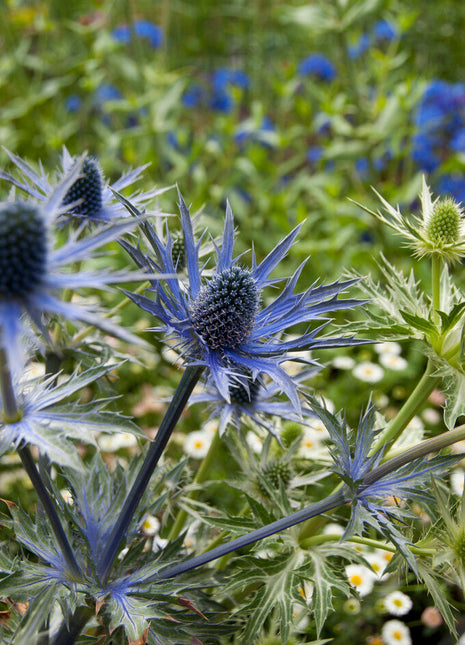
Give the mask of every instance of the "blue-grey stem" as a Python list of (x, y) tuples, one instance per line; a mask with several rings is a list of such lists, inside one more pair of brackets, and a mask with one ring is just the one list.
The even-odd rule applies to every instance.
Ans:
[(55, 535), (57, 542), (67, 565), (69, 574), (73, 580), (82, 578), (82, 573), (77, 563), (72, 549), (67, 538), (53, 502), (43, 481), (38, 471), (28, 446), (23, 444), (16, 449), (21, 459), (23, 466), (31, 481), (50, 522), (51, 527)]
[(99, 572), (102, 584), (105, 585), (108, 579), (113, 562), (139, 503), (149, 483), (151, 477), (181, 414), (185, 407), (191, 394), (201, 375), (204, 368), (195, 366), (186, 368), (156, 435), (155, 440), (151, 445), (135, 481), (126, 499), (122, 509), (109, 537), (106, 549), (99, 564)]
[(345, 489), (341, 489), (324, 499), (294, 513), (253, 531), (249, 533), (192, 558), (186, 561), (162, 570), (157, 573), (156, 578), (171, 578), (221, 557), (233, 551), (249, 545), (311, 518), (331, 510), (340, 506), (349, 500)]
[[(60, 549), (67, 565), (69, 573), (72, 578), (81, 578), (81, 573), (53, 502), (45, 485), (37, 469), (29, 448), (25, 443), (21, 443), (17, 449), (24, 468), (30, 479), (41, 503), (46, 513)], [(10, 370), (4, 352), (0, 350), (0, 386), (3, 418), (6, 423), (16, 421), (22, 416), (18, 409)]]
[(53, 640), (52, 645), (73, 645), (79, 636), (92, 615), (96, 611), (84, 606), (80, 606), (75, 611), (68, 621), (64, 621), (54, 639)]
[[(329, 511), (352, 500), (352, 495), (346, 486), (324, 499), (301, 510), (240, 537), (214, 548), (209, 551), (157, 572), (156, 578), (171, 578), (210, 562), (236, 550), (254, 543), (297, 524)], [(439, 450), (465, 438), (465, 424), (453, 430), (431, 439), (426, 440), (382, 464), (367, 474), (358, 488), (362, 491), (372, 484), (409, 463)]]

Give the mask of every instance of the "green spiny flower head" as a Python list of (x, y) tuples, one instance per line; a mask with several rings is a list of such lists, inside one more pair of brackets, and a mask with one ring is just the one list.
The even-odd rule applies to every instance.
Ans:
[(280, 481), (286, 489), (292, 477), (292, 471), (290, 466), (287, 462), (280, 460), (276, 460), (266, 465), (263, 469), (263, 474), (274, 488), (279, 489)]
[(47, 233), (44, 219), (38, 207), (32, 204), (20, 201), (3, 203), (0, 208), (0, 297), (13, 298), (20, 298), (34, 291), (41, 282), (46, 272), (47, 242)]
[(434, 204), (430, 218), (425, 224), (425, 232), (427, 236), (435, 246), (440, 247), (452, 244), (460, 239), (462, 213), (458, 204), (452, 198), (445, 198), (438, 201)]
[(373, 211), (360, 204), (362, 208), (389, 226), (405, 239), (405, 246), (413, 249), (414, 255), (419, 258), (435, 255), (450, 263), (459, 261), (465, 254), (465, 227), (463, 221), (463, 211), (459, 204), (450, 198), (437, 198), (433, 200), (430, 189), (423, 178), (422, 189), (419, 196), (422, 204), (422, 212), (421, 216), (414, 215), (410, 217), (403, 215), (397, 205), (396, 209), (375, 191), (383, 204), (385, 211)]

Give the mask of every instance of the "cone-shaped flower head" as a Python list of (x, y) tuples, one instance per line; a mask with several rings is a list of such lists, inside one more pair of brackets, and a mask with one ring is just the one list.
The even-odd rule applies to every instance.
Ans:
[[(328, 322), (327, 312), (355, 306), (360, 301), (336, 299), (338, 295), (355, 281), (317, 287), (313, 285), (303, 293), (293, 293), (304, 264), (286, 282), (280, 294), (269, 304), (263, 306), (262, 293), (265, 287), (281, 281), (269, 278), (271, 273), (288, 252), (299, 232), (299, 226), (286, 236), (259, 265), (253, 253), (251, 269), (241, 266), (238, 258), (233, 258), (234, 228), (232, 212), (228, 204), (221, 245), (215, 244), (216, 264), (213, 274), (207, 277), (199, 262), (200, 242), (195, 241), (189, 211), (180, 194), (181, 223), (184, 239), (188, 279), (187, 284), (180, 275), (165, 281), (153, 282), (154, 299), (136, 294), (127, 293), (143, 309), (157, 317), (163, 324), (158, 329), (166, 332), (174, 338), (186, 364), (206, 366), (215, 385), (224, 400), (231, 403), (231, 393), (239, 383), (246, 386), (260, 374), (265, 374), (288, 396), (296, 410), (301, 411), (296, 382), (282, 367), (282, 363), (292, 359), (295, 351), (300, 360), (304, 351), (311, 348), (344, 346), (361, 342), (350, 338), (319, 338), (318, 334)], [(151, 271), (174, 273), (173, 244), (169, 231), (164, 242), (150, 226), (145, 226), (145, 232), (156, 257), (145, 256), (140, 249), (125, 243), (125, 247), (139, 265)], [(318, 327), (295, 338), (286, 340), (283, 335), (296, 324), (317, 320)]]
[[(113, 191), (119, 192), (130, 186), (139, 179), (146, 165), (124, 174), (118, 180), (111, 184), (105, 181), (97, 159), (85, 154), (80, 173), (63, 196), (63, 206), (69, 206), (61, 211), (61, 217), (70, 218), (79, 224), (103, 224), (108, 223), (116, 218), (127, 217), (128, 213), (127, 209), (116, 199)], [(61, 168), (58, 172), (57, 182), (51, 183), (41, 166), (38, 172), (30, 165), (19, 157), (7, 151), (8, 155), (19, 171), (19, 178), (0, 170), (0, 178), (7, 180), (30, 196), (41, 201), (47, 201), (55, 190), (55, 185), (67, 177), (77, 161), (76, 157), (71, 156), (65, 147), (63, 150), (61, 160)], [(130, 198), (132, 204), (142, 210), (148, 202), (169, 188), (162, 188), (144, 192), (133, 193)]]
[(455, 262), (465, 255), (465, 230), (462, 207), (452, 199), (448, 198), (441, 199), (437, 198), (433, 201), (431, 192), (423, 177), (422, 190), (419, 197), (422, 205), (422, 216), (405, 217), (398, 208), (392, 206), (375, 191), (382, 202), (384, 207), (384, 212), (378, 211), (372, 211), (361, 204), (359, 204), (364, 210), (375, 216), (394, 230), (406, 240), (405, 246), (413, 249), (415, 255), (420, 258), (429, 255), (439, 256), (450, 262)]
[(98, 273), (88, 271), (83, 268), (77, 273), (70, 272), (65, 266), (89, 259), (96, 249), (113, 240), (133, 226), (135, 222), (127, 219), (109, 226), (103, 226), (95, 232), (82, 237), (76, 232), (70, 232), (69, 238), (60, 245), (55, 239), (56, 221), (67, 207), (63, 203), (64, 197), (81, 175), (82, 158), (70, 170), (45, 201), (37, 202), (20, 200), (0, 202), (0, 350), (4, 351), (10, 368), (20, 370), (22, 363), (21, 341), (22, 333), (27, 329), (22, 313), (26, 312), (44, 336), (48, 337), (43, 314), (56, 314), (97, 326), (132, 343), (139, 342), (137, 338), (111, 322), (101, 318), (84, 305), (59, 300), (57, 293), (64, 289), (74, 290), (81, 287), (100, 288), (112, 283), (143, 278), (142, 273), (116, 272), (107, 271)]

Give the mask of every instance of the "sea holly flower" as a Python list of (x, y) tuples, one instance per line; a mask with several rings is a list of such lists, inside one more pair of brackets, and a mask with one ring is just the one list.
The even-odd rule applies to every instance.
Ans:
[(15, 418), (7, 418), (5, 411), (5, 402), (0, 394), (0, 432), (0, 455), (24, 443), (37, 446), (42, 454), (46, 454), (53, 462), (63, 466), (70, 466), (76, 469), (82, 468), (82, 464), (73, 441), (95, 444), (94, 432), (113, 432), (117, 429), (145, 438), (144, 434), (128, 419), (118, 414), (103, 410), (104, 401), (95, 401), (90, 404), (82, 404), (69, 402), (70, 397), (110, 371), (111, 366), (94, 367), (80, 374), (76, 372), (62, 383), (55, 385), (55, 376), (43, 379), (17, 380), (13, 382), (13, 387), (17, 410)]
[(79, 231), (70, 231), (67, 241), (59, 244), (54, 233), (57, 221), (67, 208), (63, 201), (66, 194), (80, 176), (82, 158), (63, 177), (59, 184), (45, 197), (49, 187), (45, 185), (41, 203), (20, 200), (0, 202), (0, 348), (5, 352), (10, 368), (17, 369), (21, 367), (22, 359), (21, 337), (26, 328), (22, 313), (26, 313), (47, 340), (49, 336), (43, 318), (47, 314), (63, 316), (68, 319), (81, 321), (98, 327), (111, 334), (133, 343), (141, 342), (136, 336), (108, 320), (100, 317), (88, 306), (70, 301), (60, 300), (56, 294), (64, 289), (74, 291), (82, 287), (104, 288), (113, 283), (143, 279), (145, 275), (135, 272), (96, 272), (83, 269), (78, 272), (70, 272), (68, 266), (91, 258), (96, 250), (116, 239), (134, 225), (134, 221), (127, 219), (104, 226), (85, 236), (80, 236)]
[(394, 230), (405, 239), (405, 246), (412, 249), (417, 257), (438, 256), (449, 262), (459, 261), (461, 257), (465, 255), (465, 227), (463, 221), (463, 211), (459, 204), (450, 198), (442, 199), (437, 198), (433, 201), (431, 192), (423, 176), (422, 190), (419, 196), (422, 206), (422, 215), (409, 217), (402, 214), (398, 207), (394, 208), (378, 193), (374, 191), (383, 203), (384, 211), (373, 211), (360, 204), (363, 209), (376, 217)]
[[(314, 413), (304, 404), (301, 408), (301, 414), (297, 414), (295, 409), (289, 401), (279, 399), (280, 387), (272, 381), (270, 382), (259, 375), (254, 379), (249, 377), (248, 382), (235, 384), (229, 387), (230, 400), (225, 399), (212, 380), (207, 380), (204, 391), (194, 394), (190, 400), (191, 404), (205, 402), (211, 409), (210, 418), (219, 418), (219, 432), (221, 436), (229, 425), (233, 425), (236, 429), (240, 429), (244, 420), (248, 419), (275, 435), (277, 431), (272, 417), (276, 417), (291, 421), (302, 422), (302, 415), (306, 417), (315, 417)], [(319, 372), (319, 366), (303, 370), (298, 374), (293, 376), (295, 382), (301, 382)]]
[[(352, 345), (360, 342), (351, 337), (333, 338), (320, 338), (319, 334), (328, 323), (327, 313), (359, 304), (357, 300), (338, 300), (338, 295), (354, 284), (353, 280), (318, 286), (314, 284), (304, 292), (295, 293), (296, 284), (301, 274), (304, 264), (286, 281), (281, 292), (270, 304), (262, 306), (262, 292), (265, 287), (284, 281), (268, 277), (285, 256), (296, 239), (300, 226), (287, 235), (259, 265), (253, 252), (251, 268), (243, 267), (237, 258), (233, 258), (234, 238), (233, 215), (228, 204), (221, 245), (216, 245), (216, 268), (207, 280), (198, 260), (201, 241), (195, 242), (189, 211), (180, 195), (181, 224), (184, 236), (188, 281), (179, 276), (162, 281), (153, 281), (150, 292), (154, 295), (153, 299), (143, 295), (127, 293), (130, 298), (143, 309), (158, 318), (162, 324), (155, 329), (167, 333), (176, 343), (175, 347), (181, 354), (186, 365), (207, 366), (211, 378), (222, 397), (231, 403), (231, 389), (242, 383), (246, 388), (251, 376), (252, 380), (265, 373), (289, 398), (297, 412), (301, 410), (296, 381), (282, 368), (282, 363), (293, 359), (295, 351), (300, 354), (309, 349)], [(156, 257), (147, 256), (139, 249), (127, 244), (123, 245), (139, 265), (147, 270), (172, 274), (176, 268), (173, 261), (173, 243), (168, 231), (166, 243), (160, 239), (154, 230), (144, 227)], [(297, 324), (314, 321), (318, 324), (317, 328), (288, 340), (284, 335)]]
[[(115, 219), (127, 216), (127, 211), (115, 197), (114, 192), (119, 192), (130, 186), (139, 179), (146, 165), (130, 171), (111, 184), (105, 181), (103, 174), (97, 160), (89, 155), (85, 155), (79, 175), (63, 195), (63, 206), (69, 206), (60, 213), (60, 217), (72, 218), (77, 224), (102, 224), (109, 223)], [(19, 178), (0, 170), (0, 177), (8, 181), (29, 195), (43, 202), (49, 199), (55, 190), (55, 184), (51, 184), (41, 165), (38, 172), (29, 164), (17, 156), (7, 151), (8, 156), (18, 169), (20, 174)], [(143, 192), (137, 192), (131, 195), (130, 199), (133, 204), (141, 209), (149, 201), (169, 189), (164, 188)], [(64, 146), (62, 153), (61, 162), (61, 169), (58, 174), (58, 182), (62, 181), (72, 170), (77, 160)]]

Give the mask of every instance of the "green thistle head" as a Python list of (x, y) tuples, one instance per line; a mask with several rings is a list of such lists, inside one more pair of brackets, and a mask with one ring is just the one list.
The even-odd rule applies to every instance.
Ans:
[(440, 200), (435, 203), (431, 216), (425, 227), (425, 231), (426, 235), (434, 246), (441, 248), (445, 245), (453, 244), (459, 241), (460, 235), (461, 211), (457, 203), (452, 198), (446, 198)]
[[(292, 477), (292, 470), (287, 462), (276, 460), (266, 465), (263, 469), (263, 474), (271, 486), (276, 489), (280, 488), (281, 481), (285, 489), (287, 487)], [(259, 485), (260, 490), (264, 493), (263, 486)]]

